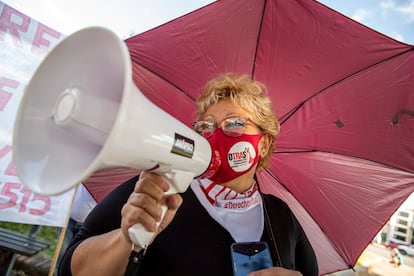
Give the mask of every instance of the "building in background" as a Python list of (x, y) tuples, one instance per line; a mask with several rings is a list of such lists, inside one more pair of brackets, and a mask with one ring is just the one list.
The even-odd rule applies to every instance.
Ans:
[(413, 236), (414, 228), (414, 208), (410, 208), (402, 206), (394, 213), (388, 222), (383, 228), (379, 234), (381, 240), (387, 244), (391, 243), (402, 244), (414, 244), (414, 234)]

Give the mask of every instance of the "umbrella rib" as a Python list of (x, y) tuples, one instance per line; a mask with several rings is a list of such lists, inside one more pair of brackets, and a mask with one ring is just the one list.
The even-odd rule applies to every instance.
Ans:
[[(318, 150), (301, 149), (294, 149), (296, 150), (282, 151), (275, 151), (274, 154), (283, 154), (287, 153), (285, 154), (296, 153), (301, 153), (314, 152)], [(285, 147), (277, 147), (278, 149), (281, 148), (283, 149)], [(286, 147), (286, 149), (292, 149), (287, 147)]]
[(395, 55), (389, 57), (385, 59), (373, 64), (359, 70), (337, 81), (317, 92), (312, 95), (303, 101), (293, 108), (288, 112), (280, 117), (280, 124), (282, 125), (292, 116), (307, 102), (313, 98), (326, 91), (330, 88), (335, 86), (343, 82), (348, 79), (353, 77), (361, 73), (369, 70), (397, 57), (405, 54), (411, 51), (414, 51), (414, 45), (413, 47)]
[[(268, 169), (266, 167), (265, 171), (278, 182), (279, 182), (282, 187), (293, 197), (294, 197), (297, 202), (301, 205), (306, 212), (312, 219), (312, 220), (316, 222), (315, 218), (312, 215), (302, 204), (298, 199), (292, 192), (277, 175)], [(319, 224), (318, 225), (318, 226), (322, 233), (324, 233), (327, 238), (328, 236), (324, 230), (324, 229), (321, 228)], [(335, 244), (329, 239), (329, 240), (333, 245), (336, 249), (337, 248)], [(258, 183), (259, 185), (260, 187), (260, 183)]]
[(267, 4), (267, 0), (264, 0), (263, 8), (262, 11), (261, 18), (259, 26), (258, 31), (256, 42), (256, 46), (253, 59), (251, 71), (251, 77), (253, 80), (255, 71), (255, 66), (258, 50), (260, 38), (261, 36), (262, 28), (264, 20), (264, 15), (266, 8)]
[(267, 168), (264, 170), (268, 173), (281, 184), (281, 186), (293, 196), (293, 195), (286, 185), (284, 183), (277, 175)]
[[(314, 217), (308, 210), (309, 209), (305, 208), (295, 195), (291, 191), (277, 175), (268, 169), (266, 167), (265, 171), (279, 183), (298, 203), (304, 209), (311, 219), (315, 222), (317, 226), (324, 235), (325, 235), (329, 242), (335, 250), (344, 260), (346, 259), (341, 252), (336, 244), (332, 240), (325, 230), (325, 229), (321, 227), (321, 226)], [(350, 269), (354, 266), (347, 263)], [(259, 186), (261, 184), (257, 182)], [(287, 201), (286, 204), (288, 203)]]
[[(291, 110), (280, 118), (279, 121), (280, 121), (280, 125), (282, 125), (292, 116), (302, 107), (305, 102), (309, 100), (314, 96), (317, 94), (315, 94), (296, 106)], [(316, 93), (318, 94), (321, 92)]]
[[(318, 152), (327, 153), (344, 156), (345, 157), (355, 158), (382, 165), (391, 169), (397, 169), (404, 172), (411, 174), (414, 173), (414, 171), (409, 170), (405, 168), (402, 168), (394, 166), (381, 162), (370, 159), (357, 156), (353, 155), (335, 152), (322, 150), (318, 150), (304, 149), (297, 148), (293, 151), (274, 151), (273, 154), (288, 154), (301, 153), (305, 153)], [(284, 147), (287, 149), (290, 147)], [(282, 147), (276, 147), (279, 148), (284, 148)]]
[(158, 73), (152, 70), (137, 60), (134, 60), (134, 62), (149, 72), (150, 72), (154, 75), (163, 80), (167, 83), (171, 85), (172, 87), (176, 88), (176, 90), (180, 92), (184, 95), (190, 99), (191, 99), (194, 103), (196, 99), (189, 94), (184, 90), (179, 87), (175, 84)]

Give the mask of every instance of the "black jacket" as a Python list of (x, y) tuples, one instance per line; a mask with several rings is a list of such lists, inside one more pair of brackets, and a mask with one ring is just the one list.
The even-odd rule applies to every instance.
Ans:
[[(183, 195), (183, 203), (171, 224), (159, 234), (153, 243), (149, 246), (141, 264), (139, 275), (224, 275), (232, 275), (232, 270), (230, 250), (230, 245), (235, 242), (229, 233), (211, 217), (197, 199), (190, 187)], [(288, 206), (281, 200), (271, 195), (263, 195), (268, 212), (281, 261), (283, 267), (301, 271), (303, 275), (308, 276), (318, 275), (318, 268), (315, 254), (302, 228)], [(70, 275), (70, 260), (74, 250), (79, 243), (92, 236), (108, 232), (120, 227), (121, 219), (121, 208), (127, 200), (134, 187), (138, 177), (135, 177), (121, 185), (112, 192), (101, 202), (95, 208), (87, 218), (83, 227), (72, 242), (67, 251), (60, 265), (59, 275)], [(276, 266), (279, 262), (275, 252), (274, 244), (269, 238), (268, 232), (265, 226), (261, 240), (268, 242), (273, 253), (273, 262)]]

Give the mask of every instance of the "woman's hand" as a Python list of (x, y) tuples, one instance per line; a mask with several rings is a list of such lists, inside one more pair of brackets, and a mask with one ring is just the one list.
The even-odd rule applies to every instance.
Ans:
[[(181, 196), (177, 194), (170, 195), (166, 198), (163, 194), (169, 190), (169, 186), (164, 176), (148, 172), (142, 172), (136, 184), (134, 189), (125, 205), (123, 207), (121, 212), (122, 218), (121, 227), (123, 235), (129, 240), (128, 229), (133, 225), (139, 223), (143, 225), (145, 229), (151, 232), (160, 232), (171, 222), (175, 214), (182, 202)], [(168, 209), (157, 230), (157, 222), (160, 222), (162, 211), (161, 205), (167, 205)]]
[(278, 267), (272, 267), (270, 268), (261, 270), (253, 272), (248, 274), (250, 276), (302, 276), (302, 275), (299, 271), (289, 270), (284, 268)]

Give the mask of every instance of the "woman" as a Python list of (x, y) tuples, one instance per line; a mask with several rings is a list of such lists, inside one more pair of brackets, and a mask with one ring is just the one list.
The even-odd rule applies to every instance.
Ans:
[[(261, 194), (254, 177), (256, 172), (265, 168), (274, 149), (274, 140), (279, 130), (279, 125), (274, 115), (271, 102), (263, 85), (245, 76), (226, 74), (210, 81), (196, 103), (197, 111), (197, 120), (194, 124), (194, 129), (206, 138), (223, 159), (219, 171), (208, 179), (195, 179), (185, 193), (172, 195), (165, 200), (169, 209), (157, 230), (156, 223), (160, 220), (161, 208), (168, 185), (162, 176), (145, 172), (121, 185), (108, 196), (92, 211), (81, 230), (66, 253), (60, 269), (61, 275), (123, 275), (125, 271), (138, 270), (137, 275), (229, 275), (233, 274), (230, 247), (233, 242), (244, 242), (265, 241), (271, 246), (274, 267), (258, 271), (254, 275), (318, 275), (317, 261), (312, 248), (300, 225), (286, 204), (274, 196)], [(140, 222), (147, 230), (159, 232), (146, 250), (131, 244), (128, 234), (128, 227)]]

